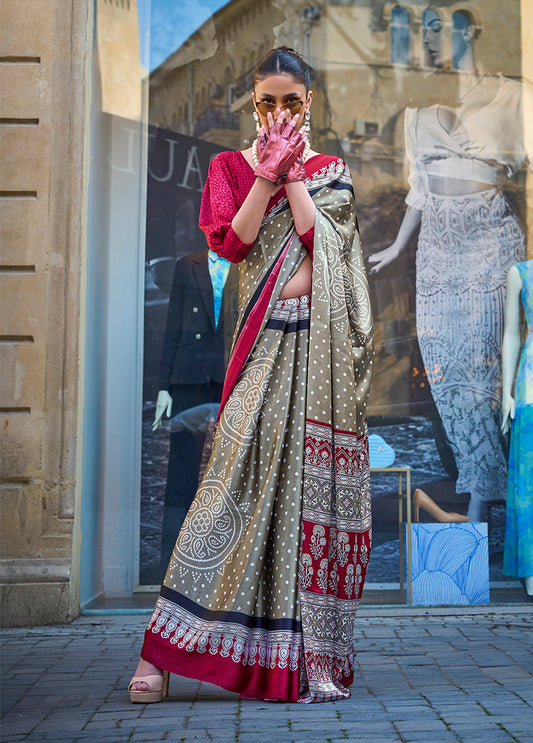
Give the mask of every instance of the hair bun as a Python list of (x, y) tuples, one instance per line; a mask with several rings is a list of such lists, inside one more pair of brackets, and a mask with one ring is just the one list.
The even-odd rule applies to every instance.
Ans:
[(293, 48), (285, 45), (276, 48), (270, 51), (273, 51), (271, 52), (278, 51), (283, 51), (288, 52), (294, 55), (300, 59), (304, 60), (303, 56), (300, 52)]
[(310, 87), (310, 76), (311, 68), (302, 55), (294, 49), (286, 45), (283, 45), (272, 49), (266, 53), (264, 57), (256, 64), (253, 74), (253, 82), (254, 86), (258, 81), (270, 75), (281, 74), (289, 74), (296, 80), (305, 86), (307, 93)]

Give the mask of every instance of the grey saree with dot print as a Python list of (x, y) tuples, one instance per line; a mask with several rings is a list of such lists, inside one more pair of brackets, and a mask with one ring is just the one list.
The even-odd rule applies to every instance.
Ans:
[(258, 238), (240, 265), (239, 316), (210, 458), (194, 500), (178, 536), (159, 597), (145, 635), (142, 658), (173, 673), (210, 682), (250, 698), (309, 703), (347, 698), (354, 673), (354, 622), (369, 559), (371, 535), (369, 464), (365, 413), (372, 367), (372, 321), (368, 289), (358, 233), (353, 188), (348, 167), (340, 158), (330, 158), (305, 181), (316, 208), (311, 295), (280, 300), (280, 292), (305, 257), (307, 251), (297, 236), (286, 196), (278, 199), (265, 215)]

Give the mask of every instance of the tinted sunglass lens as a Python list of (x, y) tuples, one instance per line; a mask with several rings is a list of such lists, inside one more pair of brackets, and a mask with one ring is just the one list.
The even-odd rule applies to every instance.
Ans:
[(286, 104), (286, 108), (290, 108), (289, 109), (293, 115), (294, 115), (300, 111), (302, 107), (303, 103), (300, 101), (291, 101)]
[(271, 103), (265, 102), (259, 102), (257, 105), (258, 110), (264, 115), (265, 115), (269, 112), (273, 113), (276, 109), (276, 105)]
[[(268, 112), (274, 113), (277, 107), (277, 104), (264, 101), (261, 101), (256, 104), (258, 109), (260, 113), (266, 116)], [(289, 109), (292, 115), (294, 115), (300, 111), (303, 105), (303, 101), (289, 101), (280, 108)]]

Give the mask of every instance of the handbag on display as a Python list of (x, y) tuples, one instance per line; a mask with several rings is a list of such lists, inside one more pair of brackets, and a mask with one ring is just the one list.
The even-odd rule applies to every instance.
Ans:
[(386, 443), (382, 437), (376, 434), (370, 434), (368, 437), (370, 467), (380, 469), (392, 466), (395, 460), (395, 453), (392, 447)]

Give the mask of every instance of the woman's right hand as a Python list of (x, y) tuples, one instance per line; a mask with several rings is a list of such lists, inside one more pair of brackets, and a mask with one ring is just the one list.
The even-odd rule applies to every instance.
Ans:
[(369, 256), (367, 260), (369, 263), (376, 264), (370, 269), (370, 274), (376, 274), (398, 257), (401, 251), (400, 247), (396, 243), (392, 243), (390, 246), (380, 251)]

